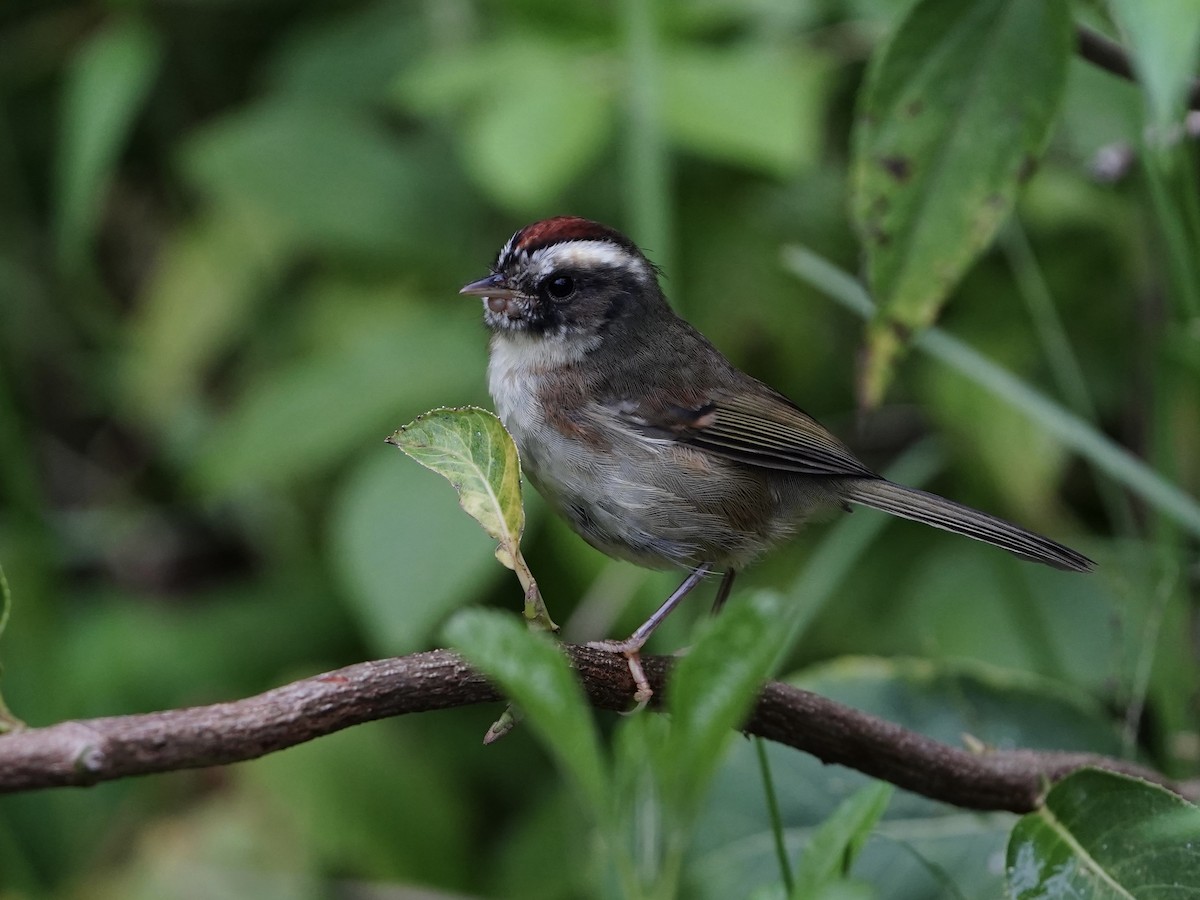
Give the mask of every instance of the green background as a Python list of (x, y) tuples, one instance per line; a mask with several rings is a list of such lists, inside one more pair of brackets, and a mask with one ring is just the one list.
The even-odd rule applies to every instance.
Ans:
[[(490, 404), (485, 391), (486, 338), (477, 301), (457, 297), (516, 228), (549, 214), (585, 214), (629, 232), (664, 269), (667, 296), (728, 355), (819, 417), (878, 469), (928, 433), (929, 487), (1066, 541), (1102, 563), (1097, 575), (1070, 577), (919, 526), (888, 522), (823, 593), (787, 667), (823, 691), (955, 742), (965, 730), (991, 741), (1135, 754), (1177, 776), (1197, 770), (1194, 645), (1195, 551), (1167, 519), (1093, 472), (1026, 416), (919, 353), (904, 359), (882, 409), (855, 414), (861, 322), (783, 268), (781, 249), (796, 243), (856, 274), (862, 261), (849, 216), (850, 129), (867, 62), (902, 10), (887, 0), (604, 2), (41, 2), (10, 1), (0, 13), (0, 558), (13, 592), (12, 618), (0, 644), (5, 702), (30, 725), (233, 699), (350, 662), (437, 646), (445, 618), (470, 603), (520, 609), (520, 588), (444, 482), (382, 442), (395, 429), (434, 405)], [(468, 709), (367, 725), (253, 763), (0, 799), (0, 898), (409, 897), (412, 886), (480, 896), (589, 897), (594, 883), (587, 823), (527, 728), (484, 750), (479, 740), (499, 709)], [(1143, 133), (1138, 88), (1073, 60), (1057, 130), (1007, 229), (956, 290), (940, 325), (1044, 392), (1060, 395), (1044, 314), (1062, 322), (1095, 410), (1093, 430), (1129, 447), (1193, 497), (1200, 482), (1200, 352), (1176, 300), (1197, 282), (1169, 266), (1170, 229), (1188, 214), (1153, 201), (1154, 178), (1136, 161), (1116, 179), (1095, 175), (1100, 154), (1136, 147)], [(897, 874), (915, 855), (952, 876), (968, 897), (1000, 896), (1005, 817), (959, 813), (900, 795), (863, 860), (878, 896), (929, 896), (929, 865)], [(604, 560), (530, 498), (525, 554), (568, 639), (618, 636), (635, 626), (675, 579)], [(767, 818), (744, 746), (719, 775), (684, 883), (722, 895), (717, 873), (749, 891), (773, 876), (760, 834)], [(775, 752), (778, 790), (799, 839), (862, 780)], [(740, 585), (778, 588), (803, 607), (810, 563), (831, 527), (820, 523), (746, 575)], [(664, 627), (651, 649), (679, 649), (707, 603), (699, 598)], [(1195, 164), (1185, 143), (1175, 171)]]

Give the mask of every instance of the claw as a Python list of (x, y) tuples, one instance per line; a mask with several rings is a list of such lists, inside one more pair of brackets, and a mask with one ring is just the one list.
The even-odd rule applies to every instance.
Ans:
[(590, 648), (620, 654), (626, 657), (628, 667), (635, 686), (633, 697), (635, 704), (634, 708), (623, 714), (633, 714), (644, 708), (654, 694), (649, 684), (640, 660), (640, 651), (645, 641), (636, 641), (632, 638), (624, 641), (613, 640), (590, 642), (586, 645)]

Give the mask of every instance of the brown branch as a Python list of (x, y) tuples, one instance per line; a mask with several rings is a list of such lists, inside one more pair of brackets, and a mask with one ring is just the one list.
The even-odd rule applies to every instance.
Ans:
[[(363, 663), (304, 679), (243, 700), (155, 713), (73, 721), (0, 736), (0, 793), (60, 786), (81, 786), (128, 776), (224, 764), (255, 758), (357, 724), (396, 715), (477, 704), (501, 699), (500, 693), (451, 651), (437, 650), (399, 658)], [(976, 753), (953, 747), (806, 691), (773, 682), (764, 688), (744, 730), (810, 753), (825, 762), (844, 765), (934, 799), (971, 809), (1027, 811), (1035, 807), (1045, 785), (1084, 765), (1094, 765), (1147, 778), (1184, 794), (1187, 790), (1152, 771), (1121, 760), (1088, 754), (1023, 750)], [(566, 647), (593, 705), (619, 711), (627, 707), (634, 688), (622, 656), (586, 647)], [(646, 673), (659, 698), (669, 687), (670, 657), (645, 658)]]
[[(1119, 44), (1099, 33), (1083, 26), (1076, 26), (1076, 48), (1081, 58), (1102, 69), (1121, 78), (1131, 81), (1137, 80), (1133, 65), (1127, 51)], [(1200, 79), (1193, 78), (1187, 96), (1188, 109), (1200, 110)]]

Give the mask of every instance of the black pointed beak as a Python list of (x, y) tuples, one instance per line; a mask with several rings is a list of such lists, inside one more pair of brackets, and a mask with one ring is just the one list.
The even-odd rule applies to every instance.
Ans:
[(509, 298), (516, 296), (518, 292), (514, 289), (508, 286), (506, 278), (500, 274), (494, 274), (468, 284), (459, 290), (459, 294), (484, 297)]

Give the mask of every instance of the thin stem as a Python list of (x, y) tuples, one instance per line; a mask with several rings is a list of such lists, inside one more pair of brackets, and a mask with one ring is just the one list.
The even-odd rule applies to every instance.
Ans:
[[(1046, 431), (1192, 533), (1200, 536), (1200, 503), (1094, 427), (968, 345), (933, 326), (918, 335), (914, 342), (916, 347), (947, 365), (1026, 415)], [(850, 275), (819, 256), (803, 248), (793, 246), (785, 249), (784, 265), (787, 270), (864, 318), (873, 316), (874, 306), (863, 286)]]
[(1184, 219), (1174, 207), (1170, 182), (1171, 161), (1169, 153), (1159, 146), (1143, 144), (1143, 152), (1139, 155), (1142, 160), (1154, 212), (1162, 232), (1167, 254), (1167, 265), (1173, 287), (1173, 293), (1183, 315), (1192, 320), (1200, 318), (1200, 279), (1197, 275), (1194, 248), (1190, 246)]
[(784, 838), (784, 830), (776, 793), (771, 773), (770, 764), (763, 739), (756, 736), (753, 740), (758, 760), (773, 838), (774, 847), (786, 893), (790, 896), (794, 888), (794, 880)]
[(1143, 627), (1135, 662), (1129, 697), (1126, 704), (1122, 736), (1122, 755), (1127, 758), (1133, 758), (1136, 752), (1139, 727), (1150, 689), (1159, 638), (1168, 605), (1177, 585), (1178, 570), (1165, 572), (1160, 580)]
[[(1093, 30), (1079, 25), (1076, 29), (1076, 49), (1081, 58), (1090, 63), (1121, 78), (1131, 81), (1136, 81), (1133, 65), (1126, 50), (1120, 44)], [(1200, 109), (1200, 79), (1193, 78), (1188, 86), (1187, 103), (1190, 109)]]
[(513, 568), (524, 590), (524, 616), (532, 628), (555, 633), (560, 627), (552, 620), (533, 575), (518, 547), (511, 550)]
[(1059, 390), (1076, 413), (1092, 422), (1098, 419), (1097, 411), (1088, 390), (1083, 370), (1073, 349), (1051, 292), (1029, 240), (1019, 222), (1014, 220), (1001, 236), (1001, 243), (1042, 347), (1043, 352)]
[[(1090, 395), (1082, 368), (1074, 351), (1050, 289), (1029, 240), (1019, 222), (1015, 221), (1002, 234), (1001, 243), (1024, 301), (1059, 392), (1077, 415), (1095, 425), (1099, 419), (1098, 411)], [(1136, 534), (1136, 524), (1130, 500), (1093, 466), (1096, 476), (1096, 485), (1110, 517), (1123, 535)]]

